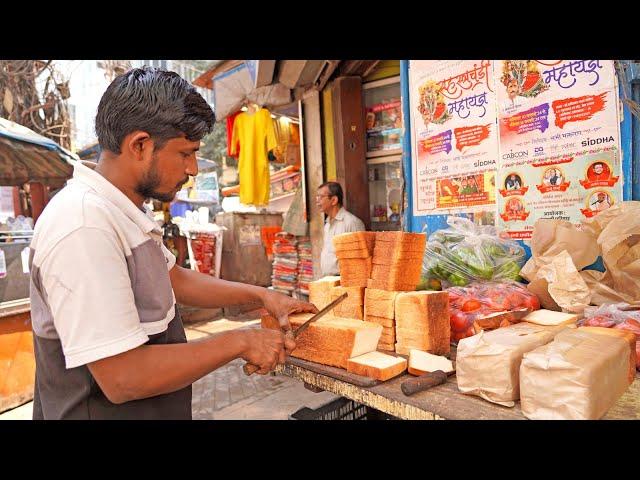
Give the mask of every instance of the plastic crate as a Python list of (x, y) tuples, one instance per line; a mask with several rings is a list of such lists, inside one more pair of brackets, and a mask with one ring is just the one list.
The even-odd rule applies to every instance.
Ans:
[(387, 420), (396, 418), (380, 411), (358, 403), (345, 397), (341, 397), (330, 402), (316, 409), (311, 409), (305, 406), (289, 416), (289, 420)]

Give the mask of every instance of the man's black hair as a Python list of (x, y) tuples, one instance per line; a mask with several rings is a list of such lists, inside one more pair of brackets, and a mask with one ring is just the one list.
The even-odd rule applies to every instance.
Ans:
[(155, 149), (161, 148), (170, 139), (184, 135), (188, 141), (196, 141), (210, 133), (215, 122), (214, 113), (212, 109), (194, 87), (176, 73), (147, 67), (133, 69), (118, 77), (110, 84), (100, 100), (95, 121), (95, 129), (101, 149), (110, 151), (117, 154), (121, 153), (121, 145), (126, 135), (137, 130), (147, 132), (153, 140)]
[(326, 182), (322, 184), (317, 188), (319, 189), (323, 187), (327, 187), (331, 196), (336, 196), (338, 200), (338, 205), (342, 207), (343, 205), (343, 196), (344, 196), (342, 188), (340, 184), (336, 182)]
[(596, 165), (601, 165), (604, 169), (604, 163), (602, 162), (595, 162), (593, 165), (594, 169)]

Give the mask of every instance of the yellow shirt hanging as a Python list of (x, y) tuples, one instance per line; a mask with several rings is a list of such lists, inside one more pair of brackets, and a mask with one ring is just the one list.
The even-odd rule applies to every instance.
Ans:
[(232, 154), (237, 154), (235, 147), (239, 141), (240, 146), (239, 161), (238, 165), (240, 186), (240, 203), (265, 207), (269, 203), (270, 185), (270, 179), (268, 159), (268, 152), (277, 146), (271, 114), (267, 109), (262, 108), (253, 114), (246, 112), (239, 114), (234, 121), (232, 136)]

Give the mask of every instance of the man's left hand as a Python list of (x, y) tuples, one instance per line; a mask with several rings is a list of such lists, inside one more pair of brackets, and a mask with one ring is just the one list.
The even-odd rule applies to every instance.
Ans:
[(263, 306), (271, 315), (277, 319), (282, 330), (286, 332), (291, 329), (288, 318), (289, 314), (296, 313), (302, 313), (307, 312), (316, 314), (318, 310), (313, 304), (295, 299), (286, 295), (269, 290), (265, 290), (263, 301)]

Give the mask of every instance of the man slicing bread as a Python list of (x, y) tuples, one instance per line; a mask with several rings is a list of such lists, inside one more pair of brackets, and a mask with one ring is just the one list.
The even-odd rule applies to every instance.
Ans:
[(327, 216), (324, 227), (323, 242), (323, 247), (321, 253), (321, 276), (339, 275), (339, 267), (332, 240), (334, 236), (349, 232), (364, 231), (365, 229), (364, 223), (359, 218), (347, 211), (343, 206), (343, 191), (341, 185), (336, 182), (327, 182), (319, 186), (316, 197), (316, 204)]
[(285, 360), (285, 352), (295, 348), (295, 342), (278, 330), (242, 329), (226, 332), (189, 344), (175, 303), (210, 308), (259, 301), (286, 329), (290, 312), (317, 312), (314, 306), (257, 286), (225, 281), (175, 265), (175, 257), (162, 244), (162, 231), (142, 205), (147, 197), (170, 202), (189, 177), (198, 174), (196, 155), (202, 137), (213, 129), (214, 113), (194, 87), (174, 73), (145, 68), (134, 69), (116, 78), (105, 91), (97, 110), (96, 131), (102, 154), (95, 169), (77, 162), (70, 183), (52, 199), (37, 222), (31, 247), (31, 306), (36, 366), (33, 419), (191, 419), (191, 383), (238, 357), (258, 367), (263, 375)]

